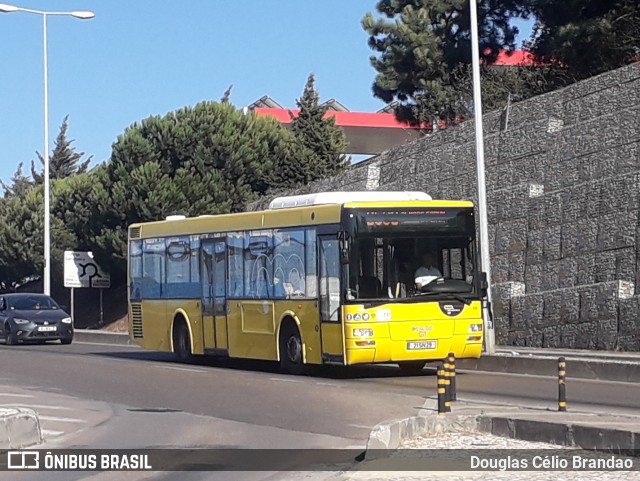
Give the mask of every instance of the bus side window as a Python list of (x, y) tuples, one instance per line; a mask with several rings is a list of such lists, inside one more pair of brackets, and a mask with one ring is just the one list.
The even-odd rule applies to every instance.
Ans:
[(228, 275), (228, 296), (232, 298), (238, 298), (243, 297), (244, 269), (243, 252), (243, 237), (241, 233), (229, 233), (227, 239)]

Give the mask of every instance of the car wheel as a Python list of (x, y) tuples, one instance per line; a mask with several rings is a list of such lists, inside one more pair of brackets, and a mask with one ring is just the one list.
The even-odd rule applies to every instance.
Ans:
[(174, 329), (174, 353), (178, 361), (186, 363), (193, 361), (193, 355), (191, 349), (190, 338), (188, 328), (184, 322), (180, 322)]
[(65, 338), (61, 339), (61, 344), (66, 345), (68, 345), (72, 343), (73, 338), (69, 337), (70, 338)]
[(288, 373), (296, 375), (303, 374), (305, 371), (305, 366), (303, 362), (303, 355), (302, 351), (303, 347), (300, 335), (298, 329), (294, 325), (289, 323), (284, 328), (280, 336), (280, 358), (281, 368)]
[(416, 375), (421, 373), (423, 369), (426, 364), (426, 361), (405, 361), (407, 362), (402, 362), (398, 364), (400, 369), (403, 373), (408, 374)]
[(17, 345), (18, 341), (17, 336), (15, 336), (7, 326), (5, 329), (5, 339), (6, 345)]

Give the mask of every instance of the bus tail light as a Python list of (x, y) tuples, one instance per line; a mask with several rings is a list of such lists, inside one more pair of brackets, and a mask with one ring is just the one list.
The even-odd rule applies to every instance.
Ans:
[(375, 346), (375, 341), (371, 340), (368, 340), (364, 341), (355, 341), (355, 345), (359, 347), (374, 346)]
[(467, 339), (467, 341), (480, 341), (482, 340), (482, 336), (468, 336)]

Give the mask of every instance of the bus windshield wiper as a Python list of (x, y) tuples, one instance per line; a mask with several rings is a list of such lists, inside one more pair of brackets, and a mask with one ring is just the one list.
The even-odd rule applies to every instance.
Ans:
[(415, 298), (425, 297), (429, 296), (440, 295), (446, 298), (447, 297), (452, 298), (459, 301), (464, 303), (466, 305), (470, 305), (472, 301), (469, 297), (465, 297), (457, 293), (445, 292), (438, 292), (432, 291), (430, 292), (420, 293), (415, 296)]

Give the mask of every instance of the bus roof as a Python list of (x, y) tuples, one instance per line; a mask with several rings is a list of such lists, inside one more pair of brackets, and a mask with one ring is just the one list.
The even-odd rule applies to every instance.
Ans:
[(424, 192), (412, 191), (353, 191), (351, 192), (324, 192), (301, 195), (279, 197), (275, 199), (270, 203), (269, 208), (271, 210), (316, 205), (337, 204), (341, 204), (353, 202), (373, 202), (416, 201), (429, 201), (433, 198)]
[[(333, 192), (326, 196), (317, 195), (318, 201), (324, 199), (325, 203), (273, 208), (269, 210), (213, 215), (203, 215), (196, 217), (186, 217), (179, 215), (172, 215), (163, 220), (131, 224), (129, 227), (132, 238), (143, 238), (173, 235), (186, 235), (210, 232), (226, 232), (300, 226), (307, 226), (336, 223), (340, 221), (342, 208), (375, 207), (455, 207), (473, 207), (473, 203), (468, 201), (432, 200), (427, 194), (419, 192), (381, 192), (367, 191), (365, 196), (357, 197), (358, 192)], [(430, 200), (411, 200), (407, 197), (413, 195), (426, 197)], [(394, 194), (405, 194), (405, 199), (398, 195), (399, 199), (392, 199)], [(338, 203), (337, 196), (342, 196)], [(330, 204), (329, 199), (335, 199)]]

